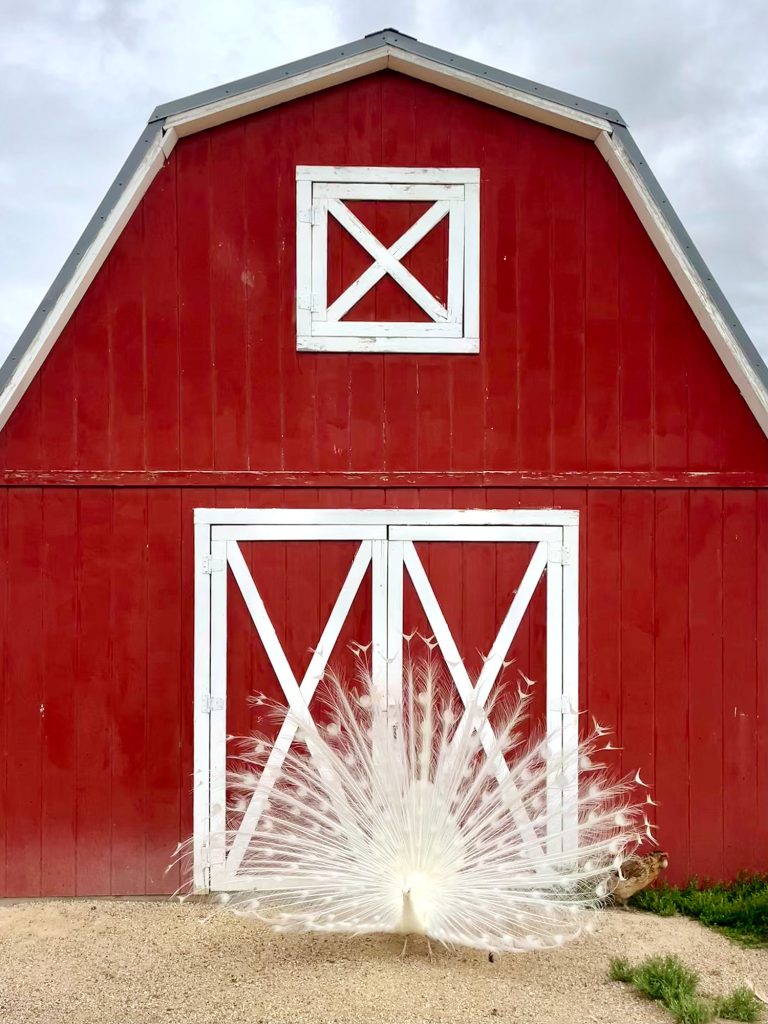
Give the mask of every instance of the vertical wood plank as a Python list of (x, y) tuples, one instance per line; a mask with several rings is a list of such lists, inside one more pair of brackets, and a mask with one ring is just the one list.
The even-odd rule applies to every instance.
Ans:
[(755, 824), (763, 811), (756, 802), (756, 780), (758, 713), (757, 692), (757, 605), (755, 556), (757, 540), (756, 529), (756, 495), (754, 491), (724, 491), (723, 500), (723, 692), (722, 696), (724, 795), (723, 807), (724, 871), (731, 878), (743, 870), (758, 867), (755, 845)]
[(654, 414), (653, 373), (655, 322), (655, 267), (658, 261), (658, 255), (636, 215), (625, 201), (619, 207), (619, 248), (620, 264), (619, 287), (620, 323), (620, 464), (623, 469), (646, 469), (653, 465)]
[(559, 132), (550, 169), (552, 183), (550, 198), (552, 210), (551, 278), (552, 354), (552, 468), (557, 471), (583, 468), (586, 461), (585, 386), (585, 151), (580, 142)]
[(41, 892), (41, 815), (42, 793), (41, 763), (42, 743), (42, 661), (43, 641), (41, 608), (43, 527), (42, 491), (37, 488), (12, 489), (8, 498), (8, 529), (9, 543), (7, 600), (10, 626), (6, 642), (6, 669), (7, 673), (5, 719), (6, 736), (9, 742), (6, 758), (6, 806), (8, 826), (6, 865), (8, 891), (18, 896), (39, 896)]
[(654, 579), (650, 568), (654, 563), (654, 529), (655, 515), (654, 492), (646, 490), (628, 489), (621, 493), (621, 664), (620, 685), (622, 690), (621, 705), (622, 764), (624, 772), (640, 771), (643, 781), (654, 788), (654, 693), (655, 658), (654, 653)]
[(555, 149), (550, 139), (527, 131), (521, 131), (517, 160), (516, 219), (518, 227), (516, 276), (517, 300), (518, 369), (520, 382), (518, 401), (519, 467), (526, 469), (548, 469), (551, 465), (552, 422), (551, 363), (552, 328), (551, 321), (551, 167)]
[(610, 171), (595, 149), (586, 155), (586, 169), (586, 392), (587, 468), (591, 470), (619, 469), (619, 286), (618, 279), (619, 257), (618, 222), (619, 188)]
[(689, 763), (690, 793), (690, 838), (693, 866), (699, 876), (714, 879), (721, 877), (723, 869), (723, 684), (723, 554), (722, 545), (723, 515), (722, 492), (701, 490), (690, 492), (689, 521), (689, 615), (690, 647), (688, 692), (690, 740)]
[(245, 219), (247, 350), (246, 416), (249, 426), (249, 468), (266, 470), (283, 468), (282, 436), (280, 322), (282, 307), (276, 299), (279, 294), (281, 274), (286, 271), (278, 256), (281, 245), (281, 225), (278, 215), (278, 195), (281, 188), (289, 187), (274, 171), (279, 144), (280, 107), (261, 112), (257, 121), (249, 120), (245, 128), (244, 177), (246, 185)]
[(109, 364), (108, 306), (109, 282), (108, 268), (105, 264), (97, 274), (76, 316), (78, 334), (75, 356), (77, 436), (78, 442), (77, 467), (81, 469), (107, 469), (107, 444), (109, 425)]
[(686, 468), (688, 456), (688, 365), (685, 333), (689, 328), (685, 311), (685, 304), (675, 282), (665, 267), (656, 265), (656, 315), (654, 339), (654, 374), (653, 385), (655, 405), (654, 452), (654, 468), (659, 469), (681, 470)]
[(180, 762), (178, 783), (180, 795), (180, 837), (185, 838), (193, 833), (194, 737), (194, 615), (195, 569), (194, 509), (215, 506), (216, 493), (209, 490), (190, 487), (180, 489), (181, 507), (181, 602), (180, 606), (181, 626), (181, 643), (179, 653), (180, 683), (179, 690), (180, 722)]
[(179, 359), (179, 291), (177, 249), (176, 165), (172, 156), (155, 178), (143, 201), (144, 228), (143, 275), (145, 330), (146, 422), (146, 464), (148, 469), (178, 469), (180, 464), (179, 413), (180, 376)]
[(688, 494), (684, 491), (660, 490), (656, 493), (654, 579), (655, 630), (655, 760), (653, 797), (659, 804), (649, 816), (658, 825), (657, 842), (670, 856), (670, 882), (683, 883), (691, 876), (691, 854), (689, 838), (689, 786), (688, 765), (690, 742), (688, 697), (689, 621), (689, 579)]
[(210, 245), (209, 134), (201, 133), (181, 140), (174, 150), (177, 180), (178, 266), (181, 466), (186, 469), (205, 469), (213, 466), (213, 382), (211, 332), (211, 312), (213, 300), (210, 284)]
[(76, 465), (77, 435), (77, 412), (75, 362), (75, 348), (77, 344), (77, 313), (70, 322), (72, 327), (61, 335), (39, 371), (41, 392), (40, 401), (41, 427), (41, 467), (47, 470), (70, 469)]
[(503, 112), (493, 109), (485, 113), (484, 155), (488, 172), (480, 187), (481, 227), (481, 270), (480, 353), (486, 365), (485, 428), (485, 469), (499, 471), (517, 465), (519, 444), (517, 416), (519, 383), (518, 362), (516, 266), (518, 261), (517, 243), (518, 211), (516, 175), (498, 172), (513, 157), (520, 126), (516, 120), (508, 123)]
[(279, 288), (276, 296), (279, 308), (278, 336), (281, 353), (281, 380), (284, 469), (312, 470), (317, 468), (315, 356), (311, 353), (297, 353), (295, 316), (296, 244), (296, 193), (295, 170), (297, 164), (312, 162), (308, 154), (306, 159), (301, 155), (306, 149), (305, 139), (311, 138), (314, 122), (311, 96), (289, 108), (280, 107), (277, 171), (279, 175), (279, 188), (277, 213), (280, 234), (279, 265)]
[(144, 432), (145, 406), (143, 295), (143, 205), (140, 205), (124, 229), (109, 257), (109, 408), (109, 469), (141, 469), (145, 467)]
[(210, 238), (211, 336), (214, 379), (214, 467), (220, 469), (245, 469), (248, 463), (246, 432), (246, 291), (244, 190), (246, 185), (243, 173), (245, 130), (242, 121), (234, 121), (217, 129), (211, 136), (209, 160), (213, 172), (210, 176)]
[(588, 546), (586, 628), (588, 673), (585, 685), (586, 707), (600, 724), (611, 729), (617, 739), (617, 745), (621, 745), (622, 693), (617, 681), (621, 676), (621, 543), (620, 492), (615, 490), (592, 490), (587, 494), (587, 542)]
[(183, 605), (191, 599), (182, 592), (182, 551), (181, 492), (177, 489), (157, 489), (148, 496), (147, 515), (147, 659), (146, 756), (147, 804), (144, 818), (146, 853), (146, 892), (163, 893), (175, 890), (182, 880), (178, 865), (165, 874), (180, 837), (180, 820), (181, 674), (181, 658), (185, 655), (181, 643), (181, 622)]
[(146, 866), (147, 744), (147, 597), (147, 494), (143, 489), (122, 489), (115, 492), (113, 508), (111, 613), (110, 635), (113, 651), (111, 681), (112, 698), (111, 767), (111, 830), (112, 862), (111, 883), (113, 895), (140, 894), (146, 891)]
[(78, 573), (78, 661), (77, 776), (77, 895), (110, 895), (111, 891), (111, 743), (113, 701), (110, 684), (112, 657), (111, 614), (112, 492), (105, 489), (84, 489), (79, 492)]
[(42, 747), (42, 892), (47, 895), (71, 896), (76, 891), (76, 734), (78, 710), (77, 667), (77, 538), (78, 530), (77, 493), (74, 489), (49, 488), (43, 491), (42, 586), (41, 598), (43, 626), (41, 707)]

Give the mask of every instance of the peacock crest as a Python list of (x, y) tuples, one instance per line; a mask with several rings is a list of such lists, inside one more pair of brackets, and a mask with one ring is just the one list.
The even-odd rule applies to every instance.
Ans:
[[(446, 945), (459, 944), (495, 953), (556, 947), (592, 929), (594, 911), (603, 903), (622, 860), (651, 832), (641, 804), (633, 797), (641, 778), (611, 779), (604, 763), (605, 751), (613, 748), (599, 725), (570, 753), (545, 735), (528, 736), (533, 684), (523, 676), (512, 698), (501, 697), (494, 706), (460, 702), (438, 659), (429, 650), (426, 657), (406, 659), (401, 703), (389, 709), (359, 651), (354, 678), (348, 680), (329, 672), (315, 695), (316, 721), (296, 721), (297, 737), (284, 759), (238, 869), (247, 888), (231, 896), (229, 904), (236, 912), (266, 920), (278, 931), (421, 934)], [(228, 832), (238, 835), (268, 761), (271, 744), (261, 737), (237, 740), (237, 755), (228, 774)], [(491, 746), (480, 741), (492, 710), (495, 737)]]

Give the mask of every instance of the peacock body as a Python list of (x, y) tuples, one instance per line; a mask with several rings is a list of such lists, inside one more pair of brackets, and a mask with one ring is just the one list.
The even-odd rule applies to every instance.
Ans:
[[(634, 780), (611, 781), (601, 760), (610, 743), (598, 725), (575, 751), (565, 752), (546, 736), (524, 739), (524, 724), (531, 707), (532, 684), (523, 678), (514, 698), (493, 708), (494, 736), (491, 747), (481, 742), (481, 731), (488, 728), (489, 704), (462, 705), (433, 657), (406, 663), (399, 710), (387, 709), (361, 660), (356, 679), (348, 683), (330, 673), (314, 698), (322, 704), (321, 722), (297, 721), (297, 740), (285, 756), (238, 869), (248, 887), (230, 898), (234, 911), (266, 920), (278, 931), (420, 934), (448, 945), (458, 944), (499, 953), (558, 946), (593, 928), (592, 915), (607, 896), (612, 875), (650, 829), (641, 805), (633, 802)], [(263, 739), (238, 740), (239, 755), (228, 776), (229, 828), (237, 836), (269, 761), (271, 745)]]

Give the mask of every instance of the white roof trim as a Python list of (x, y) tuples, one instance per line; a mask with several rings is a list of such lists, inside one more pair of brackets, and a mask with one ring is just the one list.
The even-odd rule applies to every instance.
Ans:
[(400, 49), (391, 45), (384, 45), (374, 50), (351, 56), (245, 92), (217, 99), (213, 102), (169, 116), (165, 123), (182, 136), (215, 126), (287, 101), (387, 68), (403, 73), (558, 128), (593, 139), (603, 130), (610, 130), (611, 122), (585, 112), (580, 112), (542, 97), (534, 97), (519, 90)]

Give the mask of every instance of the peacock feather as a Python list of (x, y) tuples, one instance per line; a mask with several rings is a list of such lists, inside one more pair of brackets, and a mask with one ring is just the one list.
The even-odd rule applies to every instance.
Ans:
[[(401, 704), (396, 714), (386, 707), (361, 656), (355, 679), (347, 681), (329, 672), (315, 696), (317, 722), (297, 721), (297, 740), (286, 755), (238, 870), (248, 888), (230, 897), (229, 906), (238, 913), (266, 920), (278, 931), (421, 934), (448, 945), (457, 944), (495, 952), (541, 949), (560, 945), (592, 929), (594, 911), (601, 906), (623, 858), (649, 833), (649, 824), (632, 793), (641, 778), (611, 780), (602, 759), (611, 745), (599, 725), (570, 753), (546, 736), (526, 737), (534, 684), (523, 677), (512, 700), (462, 706), (434, 656), (406, 661)], [(228, 832), (237, 835), (267, 762), (271, 745), (262, 737), (237, 740), (238, 754), (228, 775)], [(480, 741), (492, 709), (495, 737), (490, 749)]]

